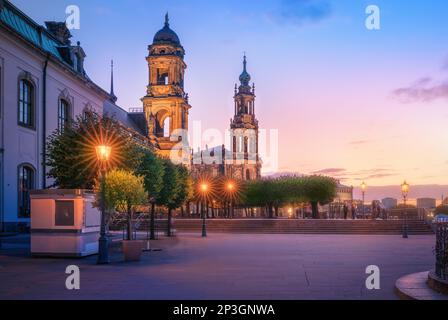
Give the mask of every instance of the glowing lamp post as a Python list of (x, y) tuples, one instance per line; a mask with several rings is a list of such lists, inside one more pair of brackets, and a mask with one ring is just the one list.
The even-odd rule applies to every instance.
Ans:
[(292, 207), (288, 208), (288, 214), (289, 218), (292, 218), (293, 209), (291, 208)]
[(401, 186), (402, 196), (403, 196), (404, 208), (403, 233), (402, 237), (404, 238), (408, 238), (408, 230), (407, 215), (407, 211), (406, 204), (407, 198), (409, 191), (409, 185), (405, 180), (404, 182)]
[(111, 155), (112, 147), (104, 145), (98, 145), (96, 149), (97, 158), (99, 163), (100, 197), (101, 221), (100, 232), (98, 257), (97, 264), (108, 264), (109, 262), (108, 241), (106, 233), (106, 223), (105, 204), (104, 197), (105, 199), (105, 194), (104, 190), (105, 186), (105, 177), (107, 165)]
[(206, 216), (204, 208), (204, 204), (206, 207), (206, 196), (208, 192), (209, 188), (208, 184), (206, 183), (201, 183), (200, 187), (200, 191), (202, 196), (203, 201), (202, 202), (202, 237), (206, 237), (207, 236), (206, 227)]
[(235, 186), (232, 182), (228, 182), (230, 183), (227, 183), (227, 191), (229, 192), (231, 200), (230, 201), (230, 218), (233, 218), (234, 211), (233, 194), (235, 191)]
[(365, 182), (362, 182), (361, 187), (362, 193), (362, 197), (363, 213), (363, 218), (365, 218), (365, 192), (367, 188), (367, 184), (366, 186)]

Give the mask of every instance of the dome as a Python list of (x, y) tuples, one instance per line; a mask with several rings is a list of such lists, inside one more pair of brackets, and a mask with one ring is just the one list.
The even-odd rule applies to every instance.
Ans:
[(154, 38), (153, 43), (157, 43), (161, 42), (164, 43), (169, 42), (173, 44), (180, 45), (180, 41), (178, 36), (177, 35), (169, 26), (169, 21), (168, 14), (166, 14), (165, 19), (165, 23), (164, 27), (155, 34)]
[(248, 86), (251, 79), (251, 77), (247, 71), (246, 68), (247, 61), (246, 60), (246, 56), (244, 56), (243, 66), (244, 65), (243, 71), (240, 76), (239, 79), (242, 85), (247, 86)]

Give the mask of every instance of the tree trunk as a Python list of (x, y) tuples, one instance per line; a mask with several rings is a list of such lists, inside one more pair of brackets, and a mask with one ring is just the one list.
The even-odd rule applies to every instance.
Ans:
[(172, 209), (169, 208), (168, 210), (168, 214), (167, 229), (167, 237), (171, 237), (172, 236), (171, 233), (171, 227), (172, 213)]
[(127, 240), (132, 240), (132, 221), (133, 215), (132, 210), (128, 208), (128, 216), (127, 214), (128, 219), (127, 224)]
[(155, 240), (155, 202), (152, 202), (151, 204), (150, 221), (150, 240)]
[(317, 219), (319, 218), (318, 215), (319, 215), (318, 208), (318, 203), (316, 202), (311, 202), (312, 211), (312, 215), (313, 219)]
[(278, 217), (279, 217), (279, 207), (277, 206), (275, 206), (275, 216)]
[(273, 207), (272, 205), (268, 205), (268, 218), (272, 219), (273, 217)]
[(187, 201), (186, 206), (186, 213), (187, 217), (190, 217), (191, 211), (190, 201)]

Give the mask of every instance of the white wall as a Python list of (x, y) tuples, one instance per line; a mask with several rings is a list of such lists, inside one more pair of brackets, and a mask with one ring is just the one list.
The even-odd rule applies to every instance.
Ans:
[[(35, 188), (40, 188), (43, 183), (42, 163), (43, 139), (42, 127), (43, 71), (45, 56), (33, 49), (23, 42), (18, 40), (12, 35), (0, 28), (0, 64), (1, 68), (0, 83), (0, 96), (1, 118), (0, 131), (3, 154), (0, 172), (0, 179), (1, 185), (0, 210), (3, 214), (5, 223), (28, 222), (29, 219), (18, 219), (18, 166), (23, 163), (28, 163), (36, 169), (35, 180)], [(58, 105), (59, 99), (62, 95), (71, 102), (71, 117), (78, 115), (88, 106), (101, 113), (106, 97), (90, 87), (57, 64), (50, 61), (47, 68), (46, 120), (47, 136), (57, 129)], [(28, 71), (35, 86), (35, 129), (24, 128), (18, 124), (18, 81), (20, 75)]]

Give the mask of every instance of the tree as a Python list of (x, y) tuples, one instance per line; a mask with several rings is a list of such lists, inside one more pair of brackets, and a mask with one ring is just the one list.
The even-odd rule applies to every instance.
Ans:
[(58, 131), (53, 132), (48, 138), (46, 148), (47, 154), (45, 163), (49, 168), (47, 176), (54, 179), (54, 186), (67, 189), (92, 189), (95, 185), (95, 181), (98, 175), (99, 169), (99, 164), (96, 153), (96, 146), (101, 145), (108, 145), (112, 147), (112, 152), (110, 160), (108, 162), (108, 169), (118, 168), (133, 171), (135, 170), (139, 163), (141, 155), (140, 148), (138, 148), (132, 137), (117, 121), (112, 118), (100, 116), (93, 111), (89, 111), (84, 116), (79, 116), (68, 125), (62, 133)]
[(303, 177), (303, 189), (304, 193), (303, 195), (307, 202), (311, 202), (312, 211), (312, 215), (313, 219), (318, 219), (318, 204), (324, 205), (331, 202), (335, 198), (337, 189), (337, 183), (333, 178), (322, 176), (312, 175), (314, 176), (309, 176)]
[(441, 204), (443, 205), (439, 205), (435, 210), (434, 214), (437, 215), (441, 214), (446, 215), (448, 215), (448, 205), (447, 205)]
[(109, 210), (114, 210), (127, 213), (127, 240), (132, 240), (132, 225), (133, 213), (136, 206), (144, 204), (147, 199), (147, 193), (144, 187), (144, 181), (143, 177), (137, 176), (131, 172), (124, 170), (116, 169), (107, 173), (104, 179), (104, 205)]
[(306, 176), (302, 177), (290, 176), (273, 179), (269, 178), (249, 182), (245, 188), (244, 197), (244, 203), (249, 206), (265, 206), (268, 210), (268, 214), (269, 218), (273, 218), (275, 208), (275, 214), (278, 215), (278, 208), (287, 204), (297, 204), (307, 202), (311, 203), (314, 218), (318, 218), (318, 204), (325, 204), (332, 201), (336, 194), (336, 189), (337, 185), (335, 180), (331, 178), (322, 176)]
[(176, 168), (178, 172), (178, 177), (179, 189), (177, 194), (175, 198), (174, 204), (178, 206), (173, 209), (181, 207), (187, 202), (191, 201), (194, 197), (194, 183), (187, 168), (182, 165), (178, 165)]
[(137, 174), (143, 177), (144, 185), (149, 197), (149, 201), (151, 205), (150, 220), (150, 239), (153, 240), (155, 239), (155, 206), (159, 201), (164, 182), (164, 169), (165, 169), (163, 161), (159, 158), (152, 152), (144, 149), (140, 164), (137, 169)]
[(157, 204), (165, 206), (168, 210), (168, 217), (167, 236), (171, 236), (171, 220), (172, 210), (176, 208), (178, 194), (180, 191), (179, 177), (179, 173), (175, 165), (168, 159), (163, 159), (164, 169), (163, 184)]
[(251, 181), (246, 185), (244, 195), (244, 203), (249, 206), (257, 206), (266, 207), (268, 210), (268, 217), (273, 219), (274, 215), (274, 209), (278, 215), (278, 207), (284, 204), (288, 198), (286, 195), (287, 187), (286, 180), (282, 178), (275, 179), (269, 178), (259, 180)]

